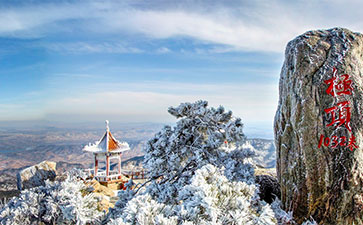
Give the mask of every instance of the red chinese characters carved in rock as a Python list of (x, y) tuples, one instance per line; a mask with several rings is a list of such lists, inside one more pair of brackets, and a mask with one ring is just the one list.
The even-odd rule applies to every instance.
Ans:
[(348, 146), (352, 152), (353, 150), (353, 148), (358, 148), (358, 145), (357, 147), (355, 137), (356, 136), (352, 135), (349, 140)]
[[(332, 120), (325, 126), (329, 127), (334, 125), (337, 128), (343, 125), (350, 132), (352, 132), (351, 123), (351, 112), (350, 101), (343, 101), (338, 103), (332, 107), (325, 109), (323, 111), (331, 116), (328, 117)], [(328, 95), (335, 97), (343, 95), (352, 95), (352, 80), (350, 80), (350, 75), (346, 74), (341, 75), (337, 77), (337, 69), (333, 68), (333, 77), (323, 82), (329, 86), (325, 91)], [(349, 139), (345, 136), (337, 137), (339, 136), (332, 136), (331, 138), (322, 136), (321, 134), (319, 142), (318, 147), (319, 148), (323, 146), (335, 148), (339, 146), (345, 146), (352, 151), (358, 147), (356, 144), (355, 136), (352, 133)]]
[(337, 127), (344, 125), (348, 130), (349, 131), (351, 132), (350, 120), (351, 120), (351, 109), (349, 106), (350, 101), (344, 101), (337, 104), (338, 105), (324, 110), (326, 113), (330, 113), (331, 117), (331, 122), (325, 126), (331, 126), (335, 124), (337, 124)]
[(336, 75), (337, 71), (336, 68), (333, 68), (333, 74), (332, 78), (329, 79), (324, 81), (324, 83), (329, 85), (327, 89), (326, 88), (326, 93), (331, 95), (334, 97), (342, 95), (351, 95), (352, 93), (352, 80), (348, 79), (351, 77), (347, 74), (344, 74), (339, 77)]

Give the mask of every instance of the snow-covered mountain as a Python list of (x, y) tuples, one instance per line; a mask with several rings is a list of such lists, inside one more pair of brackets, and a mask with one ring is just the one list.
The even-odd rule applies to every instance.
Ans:
[(273, 140), (263, 139), (259, 139), (255, 138), (257, 139), (248, 139), (247, 142), (248, 142), (252, 145), (254, 152), (255, 150), (256, 156), (252, 158), (256, 165), (261, 167), (268, 168), (274, 168), (276, 163), (276, 156), (274, 142)]

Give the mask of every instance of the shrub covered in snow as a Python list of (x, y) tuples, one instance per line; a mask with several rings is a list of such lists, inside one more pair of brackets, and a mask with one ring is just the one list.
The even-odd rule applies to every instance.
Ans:
[(301, 224), (304, 225), (318, 225), (318, 223), (313, 219), (306, 221), (303, 223)]
[(274, 211), (270, 205), (259, 199), (258, 194), (258, 188), (255, 183), (253, 166), (248, 162), (253, 153), (245, 142), (245, 137), (242, 130), (243, 125), (240, 119), (232, 117), (232, 112), (225, 112), (223, 107), (209, 109), (206, 101), (199, 101), (194, 103), (184, 103), (175, 108), (169, 108), (169, 113), (179, 119), (175, 127), (166, 126), (147, 143), (144, 165), (148, 172), (150, 183), (145, 190), (132, 196), (133, 192), (129, 191), (119, 192), (123, 202), (116, 203), (117, 209), (113, 210), (110, 216), (109, 224), (276, 224), (285, 216), (277, 204)]
[(7, 199), (5, 198), (0, 198), (0, 209), (4, 207), (5, 207), (6, 203), (7, 203)]
[(275, 199), (271, 204), (271, 207), (275, 214), (275, 218), (277, 219), (279, 225), (280, 224), (284, 225), (289, 224), (295, 224), (295, 222), (293, 220), (292, 212), (285, 212), (285, 211), (281, 209), (281, 202), (279, 199)]
[(46, 224), (85, 224), (91, 222), (98, 222), (104, 214), (97, 209), (97, 199), (93, 196), (94, 195), (84, 191), (86, 187), (83, 182), (77, 179), (78, 175), (72, 172), (72, 175), (68, 175), (66, 179), (62, 182), (54, 182), (46, 181), (46, 185), (22, 191), (19, 197), (12, 198), (0, 211), (0, 224), (38, 224), (42, 222)]
[(268, 204), (258, 199), (256, 186), (242, 181), (230, 181), (224, 174), (224, 168), (218, 168), (209, 164), (197, 170), (191, 179), (191, 183), (180, 188), (179, 193), (173, 204), (168, 204), (157, 202), (148, 192), (138, 195), (129, 201), (118, 218), (111, 220), (110, 224), (193, 224), (277, 224), (274, 212)]

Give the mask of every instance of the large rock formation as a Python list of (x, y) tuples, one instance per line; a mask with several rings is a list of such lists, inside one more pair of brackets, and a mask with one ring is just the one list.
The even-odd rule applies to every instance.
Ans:
[(48, 161), (44, 161), (40, 163), (24, 169), (17, 173), (17, 184), (18, 190), (21, 190), (38, 186), (44, 185), (46, 179), (54, 180), (56, 176), (56, 163), (54, 162)]
[(277, 173), (281, 188), (281, 196), (284, 208), (292, 211), (298, 222), (311, 217), (321, 224), (363, 224), (363, 120), (362, 116), (363, 96), (363, 35), (344, 29), (337, 28), (329, 30), (310, 31), (289, 42), (285, 54), (285, 59), (281, 73), (279, 90), (280, 94), (278, 109), (275, 118), (275, 141), (277, 156)]

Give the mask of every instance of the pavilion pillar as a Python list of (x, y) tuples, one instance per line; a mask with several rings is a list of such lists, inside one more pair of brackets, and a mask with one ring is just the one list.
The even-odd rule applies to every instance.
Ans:
[[(118, 174), (121, 175), (121, 153), (119, 153), (118, 162)], [(121, 178), (120, 176), (119, 178)]]
[(94, 154), (94, 176), (97, 176), (98, 168), (98, 163), (97, 154)]
[(110, 163), (109, 156), (107, 153), (106, 158), (106, 177), (110, 176), (109, 175)]

